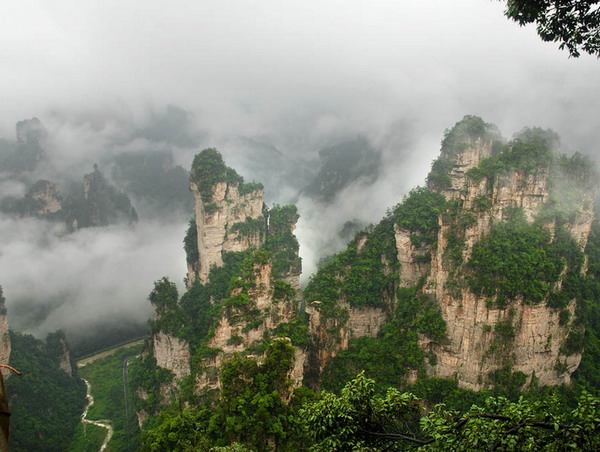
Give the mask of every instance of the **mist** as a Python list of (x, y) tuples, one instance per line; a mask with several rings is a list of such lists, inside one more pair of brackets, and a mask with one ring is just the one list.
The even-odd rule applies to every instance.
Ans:
[(1, 216), (0, 229), (3, 239), (0, 249), (0, 271), (8, 304), (11, 327), (17, 330), (42, 336), (61, 327), (76, 339), (85, 339), (95, 324), (113, 325), (123, 322), (145, 324), (151, 313), (146, 298), (152, 287), (152, 282), (166, 275), (171, 275), (181, 288), (185, 269), (185, 258), (181, 246), (174, 246), (173, 238), (184, 236), (182, 224), (152, 223), (139, 224), (135, 227), (119, 226), (83, 229), (71, 234), (64, 234), (64, 226), (35, 219), (14, 220)]
[[(189, 170), (194, 154), (206, 147), (218, 147), (227, 162), (247, 179), (264, 182), (266, 203), (297, 203), (301, 217), (298, 228), (305, 282), (322, 257), (345, 247), (344, 224), (350, 220), (361, 226), (376, 222), (412, 188), (423, 183), (432, 160), (437, 157), (443, 132), (468, 113), (497, 125), (507, 138), (527, 125), (554, 129), (562, 138), (563, 152), (579, 151), (598, 160), (600, 85), (599, 61), (589, 56), (571, 59), (554, 44), (541, 42), (532, 26), (522, 28), (502, 17), (503, 2), (474, 0), (413, 2), (401, 1), (266, 1), (251, 5), (244, 1), (160, 2), (47, 2), (26, 0), (1, 4), (0, 59), (3, 63), (0, 90), (0, 139), (13, 140), (16, 121), (38, 116), (48, 131), (44, 146), (52, 163), (36, 170), (30, 177), (79, 183), (95, 162), (110, 180), (114, 156), (154, 151), (171, 153), (174, 164)], [(94, 325), (110, 323), (115, 318), (144, 323), (151, 313), (146, 299), (154, 280), (167, 275), (181, 287), (186, 265), (181, 243), (191, 211), (180, 209), (166, 216), (131, 194), (131, 199), (141, 218), (137, 225), (82, 229), (69, 235), (56, 223), (0, 216), (0, 282), (6, 295), (12, 328), (41, 335), (60, 327), (73, 336), (84, 336)], [(303, 192), (319, 171), (319, 150), (361, 136), (382, 156), (376, 180), (356, 179), (324, 204)], [(27, 187), (1, 176), (0, 198), (23, 195)]]

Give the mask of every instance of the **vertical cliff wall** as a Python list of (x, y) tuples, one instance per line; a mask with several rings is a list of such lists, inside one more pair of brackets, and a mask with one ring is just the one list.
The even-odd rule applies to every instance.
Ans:
[(187, 282), (190, 287), (197, 278), (204, 285), (208, 280), (210, 270), (212, 266), (223, 266), (223, 252), (239, 252), (251, 248), (259, 249), (265, 241), (266, 219), (263, 213), (264, 206), (262, 185), (253, 183), (245, 184), (242, 177), (224, 164), (222, 157), (215, 149), (206, 149), (196, 156), (193, 163), (190, 179), (190, 189), (194, 195), (195, 205), (196, 249), (188, 251), (188, 269)]
[(59, 368), (69, 376), (73, 376), (74, 370), (69, 348), (67, 342), (65, 333), (61, 330), (48, 334), (46, 340), (46, 346), (48, 353), (58, 364)]
[[(341, 253), (332, 257), (310, 280), (304, 294), (310, 321), (311, 346), (308, 361), (309, 381), (317, 387), (325, 374), (329, 387), (366, 367), (390, 384), (422, 375), (455, 379), (461, 387), (479, 389), (509, 385), (522, 388), (532, 383), (547, 385), (568, 383), (581, 360), (583, 327), (578, 319), (578, 284), (587, 267), (584, 251), (592, 225), (598, 180), (590, 162), (578, 153), (569, 157), (558, 154), (558, 137), (551, 131), (526, 128), (507, 143), (495, 127), (469, 115), (445, 133), (439, 158), (434, 162), (425, 187), (414, 188), (377, 226), (362, 233)], [(387, 366), (374, 364), (379, 359), (388, 360)]]
[[(243, 353), (256, 359), (260, 362), (263, 358), (264, 345), (272, 339), (298, 329), (299, 311), (299, 301), (296, 290), (283, 280), (275, 279), (271, 254), (265, 251), (256, 251), (245, 261), (241, 272), (232, 285), (228, 298), (223, 301), (221, 311), (206, 342), (206, 347), (212, 352), (199, 363), (196, 379), (196, 386), (198, 391), (220, 387), (218, 373), (221, 363), (229, 359), (237, 353)], [(305, 354), (301, 348), (296, 348), (294, 366), (290, 376), (296, 385), (302, 384)], [(291, 339), (293, 346), (295, 341), (296, 337)]]
[(361, 233), (350, 243), (347, 250), (330, 258), (311, 279), (304, 292), (306, 311), (309, 316), (310, 345), (307, 360), (307, 381), (311, 386), (318, 387), (324, 370), (341, 351), (347, 349), (351, 340), (363, 337), (376, 337), (382, 327), (389, 319), (395, 305), (395, 290), (398, 284), (398, 271), (397, 250), (394, 244), (395, 231), (393, 221), (386, 219), (370, 231)]
[[(501, 262), (517, 261), (523, 273), (529, 270), (530, 262), (518, 259), (525, 256), (524, 245), (511, 248), (507, 256), (503, 257), (500, 249), (486, 249), (494, 243), (491, 239), (482, 243), (482, 239), (495, 235), (495, 227), (505, 222), (514, 222), (516, 214), (523, 216), (523, 235), (513, 234), (514, 241), (525, 240), (525, 233), (545, 228), (551, 234), (538, 245), (546, 257), (561, 243), (574, 239), (576, 252), (583, 252), (592, 226), (595, 183), (567, 171), (566, 159), (554, 154), (554, 137), (551, 133), (533, 129), (525, 132), (497, 153), (492, 153), (495, 138), (485, 131), (463, 136), (460, 149), (453, 152), (443, 148), (441, 158), (447, 166), (447, 180), (445, 186), (432, 186), (449, 201), (447, 211), (439, 217), (439, 230), (437, 245), (432, 254), (431, 270), (423, 291), (436, 297), (447, 326), (447, 343), (434, 343), (423, 338), (421, 345), (437, 356), (437, 363), (427, 371), (431, 376), (456, 378), (463, 387), (479, 389), (489, 386), (500, 373), (508, 371), (527, 377), (527, 383), (534, 379), (542, 385), (568, 383), (581, 358), (581, 351), (564, 351), (570, 336), (577, 334), (575, 300), (570, 298), (559, 305), (552, 302), (570, 272), (584, 271), (564, 259), (559, 260), (560, 273), (549, 278), (544, 272), (552, 273), (549, 268), (539, 268), (530, 276), (545, 281), (543, 293), (524, 293), (514, 290), (512, 296), (503, 296), (503, 288), (511, 277), (508, 268), (502, 270)], [(496, 253), (498, 264), (492, 268), (493, 272), (482, 269), (492, 258), (482, 261), (479, 256), (485, 252)], [(493, 284), (481, 283), (481, 278), (491, 278), (498, 282), (496, 290), (489, 290)], [(572, 192), (569, 206), (560, 203), (566, 190)], [(568, 237), (555, 237), (556, 227), (567, 232)], [(479, 245), (480, 254), (472, 260), (473, 251)]]
[(223, 266), (222, 252), (239, 252), (251, 248), (259, 248), (265, 240), (266, 220), (263, 214), (263, 189), (257, 189), (248, 193), (241, 195), (239, 191), (239, 183), (222, 181), (215, 184), (211, 190), (211, 198), (209, 203), (205, 202), (196, 183), (190, 182), (190, 188), (195, 198), (195, 213), (198, 253), (199, 257), (197, 263), (193, 268), (197, 268), (197, 273), (192, 270), (188, 275), (188, 284), (192, 284), (197, 276), (202, 284), (208, 282), (208, 276), (211, 266)]

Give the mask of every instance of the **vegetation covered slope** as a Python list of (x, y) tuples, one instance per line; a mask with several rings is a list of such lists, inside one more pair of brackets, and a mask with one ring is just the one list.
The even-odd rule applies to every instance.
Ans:
[(36, 450), (53, 451), (62, 451), (66, 449), (78, 426), (85, 402), (86, 389), (84, 383), (75, 372), (72, 377), (59, 367), (59, 363), (49, 345), (36, 339), (32, 336), (11, 332), (12, 351), (10, 364), (21, 372), (23, 376), (11, 376), (6, 383), (12, 412), (11, 419), (11, 436), (10, 441), (11, 451), (32, 451)]

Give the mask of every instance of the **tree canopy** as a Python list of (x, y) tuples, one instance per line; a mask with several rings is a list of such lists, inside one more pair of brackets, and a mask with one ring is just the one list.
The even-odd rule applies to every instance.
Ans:
[(474, 405), (464, 413), (451, 409), (440, 403), (427, 413), (422, 412), (422, 401), (410, 393), (403, 393), (391, 387), (383, 394), (378, 394), (375, 382), (360, 374), (348, 383), (339, 395), (326, 392), (321, 393), (319, 399), (307, 405), (300, 413), (312, 442), (311, 451), (355, 450), (387, 450), (454, 451), (525, 450), (597, 450), (600, 445), (598, 430), (600, 400), (583, 391), (574, 409), (566, 411), (554, 397), (539, 401), (529, 401), (522, 397), (513, 402), (504, 397), (488, 397), (481, 406)]
[(559, 49), (566, 48), (572, 57), (579, 57), (581, 51), (600, 57), (600, 0), (507, 0), (505, 15), (521, 25), (532, 23), (536, 24), (538, 34), (543, 41), (560, 43)]

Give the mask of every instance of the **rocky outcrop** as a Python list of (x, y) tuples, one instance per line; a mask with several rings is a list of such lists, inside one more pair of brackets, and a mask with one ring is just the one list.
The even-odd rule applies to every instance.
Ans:
[(153, 353), (156, 360), (157, 366), (172, 371), (175, 377), (179, 381), (190, 374), (190, 350), (188, 342), (161, 331), (159, 331), (153, 335), (152, 340)]
[(389, 312), (381, 308), (370, 307), (360, 308), (352, 307), (346, 300), (340, 301), (337, 305), (344, 314), (333, 317), (324, 316), (321, 310), (321, 302), (315, 301), (307, 305), (305, 309), (309, 317), (309, 334), (312, 340), (311, 349), (307, 361), (309, 368), (309, 381), (314, 386), (318, 386), (318, 380), (324, 369), (339, 352), (348, 348), (349, 343), (352, 338), (369, 337), (376, 337), (379, 331), (389, 318)]
[(66, 342), (62, 341), (62, 352), (59, 358), (59, 366), (61, 370), (70, 376), (72, 376), (73, 372), (73, 365), (71, 359), (69, 350), (67, 346)]
[(493, 151), (493, 140), (480, 137), (476, 138), (466, 138), (466, 149), (458, 152), (442, 149), (440, 158), (451, 162), (451, 167), (448, 173), (450, 180), (450, 184), (441, 191), (448, 200), (453, 199), (460, 198), (462, 193), (469, 183), (467, 175), (467, 171), (478, 166), (481, 160), (491, 156)]
[[(264, 243), (266, 224), (263, 213), (264, 206), (262, 189), (258, 189), (242, 195), (238, 191), (240, 183), (235, 182), (231, 183), (226, 181), (218, 182), (212, 187), (212, 199), (210, 203), (205, 202), (197, 184), (192, 181), (189, 186), (195, 198), (195, 214), (197, 229), (197, 242), (199, 257), (198, 265), (191, 263), (188, 268), (187, 282), (190, 286), (197, 277), (202, 284), (208, 282), (208, 276), (211, 266), (223, 266), (222, 253), (230, 251), (243, 251), (249, 248), (259, 248)], [(239, 224), (246, 224), (248, 228), (240, 228)]]
[[(0, 363), (4, 364), (8, 364), (10, 359), (11, 348), (11, 344), (9, 332), (9, 327), (7, 317), (4, 313), (4, 315), (0, 315)], [(0, 370), (5, 377), (10, 373), (7, 369), (2, 368)]]
[[(447, 326), (448, 342), (444, 344), (436, 343), (423, 339), (421, 345), (437, 356), (437, 364), (428, 368), (431, 376), (456, 378), (460, 386), (477, 390), (489, 386), (488, 375), (509, 363), (513, 371), (535, 377), (541, 385), (551, 385), (568, 383), (573, 372), (579, 365), (581, 354), (564, 355), (560, 348), (574, 324), (574, 301), (568, 306), (572, 320), (566, 324), (559, 319), (559, 310), (548, 307), (545, 302), (535, 304), (521, 299), (510, 300), (505, 309), (495, 309), (488, 298), (475, 296), (461, 281), (464, 270), (456, 270), (456, 264), (449, 263), (446, 254), (450, 240), (460, 234), (463, 240), (462, 263), (467, 262), (475, 245), (490, 232), (492, 225), (507, 218), (515, 208), (521, 208), (528, 223), (534, 222), (551, 198), (550, 175), (548, 167), (541, 167), (536, 172), (510, 171), (500, 174), (493, 179), (472, 180), (466, 173), (470, 169), (478, 166), (482, 158), (490, 155), (491, 143), (479, 138), (454, 157), (450, 171), (451, 187), (440, 191), (449, 200), (459, 200), (463, 214), (470, 216), (464, 225), (458, 225), (457, 216), (449, 218), (441, 214), (437, 246), (432, 255), (431, 270), (424, 291), (436, 296)], [(584, 249), (591, 229), (593, 217), (593, 193), (586, 193), (579, 199), (575, 212), (564, 226)], [(398, 255), (404, 259), (403, 277), (408, 278), (408, 284), (414, 281), (414, 273), (418, 274), (415, 259), (411, 257), (411, 246), (404, 240)], [(503, 343), (498, 334), (499, 325), (511, 328), (511, 339)], [(552, 230), (555, 224), (550, 218), (545, 224)], [(483, 201), (485, 208), (478, 207)]]
[[(222, 362), (234, 353), (243, 352), (249, 348), (259, 346), (280, 325), (288, 323), (295, 319), (298, 314), (298, 300), (294, 297), (285, 297), (277, 298), (274, 286), (275, 281), (271, 262), (256, 262), (251, 277), (242, 286), (247, 288), (237, 287), (232, 290), (230, 300), (236, 297), (247, 301), (238, 305), (233, 303), (225, 306), (222, 313), (215, 326), (214, 333), (206, 346), (219, 352), (215, 355), (201, 364), (207, 370), (199, 374), (197, 378), (198, 389), (219, 387), (217, 370)], [(297, 348), (295, 356), (296, 360), (291, 375), (297, 385), (302, 383), (305, 353)], [(254, 356), (259, 362), (262, 358), (262, 354)]]
[(31, 186), (22, 198), (7, 197), (0, 207), (4, 212), (10, 213), (20, 218), (27, 217), (35, 217), (53, 220), (62, 218), (63, 199), (56, 185), (46, 180), (38, 180)]
[(71, 377), (73, 374), (73, 364), (65, 333), (61, 330), (48, 334), (46, 340), (46, 344), (49, 355), (57, 362), (60, 369)]
[(137, 214), (127, 194), (119, 190), (110, 183), (95, 164), (93, 172), (84, 176), (83, 193), (79, 193), (68, 198), (64, 206), (65, 217), (68, 230), (73, 231), (85, 227), (105, 226), (120, 223), (132, 224), (138, 221)]
[(416, 247), (411, 238), (411, 232), (406, 230), (401, 229), (398, 225), (394, 225), (395, 235), (395, 240), (397, 252), (397, 258), (400, 265), (399, 279), (400, 283), (400, 287), (410, 287), (415, 285), (429, 271), (430, 255), (431, 250), (427, 247)]
[[(461, 387), (476, 390), (480, 390), (490, 385), (488, 378), (490, 373), (503, 367), (503, 363), (508, 359), (514, 372), (521, 372), (528, 376), (528, 384), (534, 376), (540, 385), (555, 385), (569, 382), (571, 375), (577, 368), (581, 360), (581, 354), (575, 354), (570, 356), (562, 355), (561, 348), (569, 332), (569, 328), (560, 324), (559, 311), (550, 309), (543, 304), (531, 305), (520, 303), (513, 304), (509, 310), (490, 309), (485, 300), (468, 293), (460, 300), (446, 295), (440, 302), (442, 316), (446, 320), (448, 343), (444, 344), (436, 343), (426, 338), (421, 338), (420, 345), (426, 350), (435, 354), (437, 358), (436, 366), (428, 366), (428, 374), (433, 377), (456, 379)], [(504, 339), (498, 336), (497, 325), (511, 325), (514, 337)], [(570, 312), (574, 313), (574, 303), (569, 306)]]
[(62, 210), (62, 197), (60, 194), (56, 185), (46, 180), (38, 180), (31, 189), (28, 194), (27, 197), (33, 200), (35, 206), (33, 214), (40, 217), (57, 214)]
[[(348, 348), (352, 340), (364, 337), (375, 338), (383, 325), (387, 323), (396, 306), (396, 291), (398, 287), (398, 266), (396, 261), (398, 251), (394, 244), (396, 233), (403, 234), (397, 227), (394, 231), (394, 224), (389, 218), (369, 232), (364, 231), (358, 234), (345, 251), (334, 257), (319, 270), (323, 273), (314, 276), (305, 290), (305, 310), (309, 318), (309, 329), (310, 345), (307, 359), (306, 382), (314, 388), (320, 388), (323, 372), (339, 353)], [(414, 253), (420, 254), (420, 249)]]
[[(190, 189), (195, 199), (195, 216), (190, 222), (184, 241), (188, 271), (186, 282), (189, 290), (185, 300), (179, 298), (175, 285), (165, 278), (157, 282), (149, 298), (155, 310), (151, 345), (145, 353), (154, 357), (157, 366), (174, 374), (173, 382), (162, 383), (157, 395), (157, 388), (148, 388), (159, 400), (169, 401), (181, 380), (189, 376), (198, 395), (220, 388), (219, 374), (222, 364), (238, 353), (251, 357), (260, 363), (271, 343), (287, 334), (301, 340), (305, 331), (298, 321), (299, 303), (298, 291), (301, 263), (298, 253), (298, 243), (293, 233), (298, 216), (295, 206), (275, 206), (270, 210), (264, 206), (262, 184), (244, 183), (243, 178), (225, 164), (220, 153), (214, 149), (207, 149), (195, 156), (190, 178)], [(306, 352), (296, 347), (294, 363), (288, 375), (295, 385), (301, 385)], [(201, 313), (200, 320), (190, 317), (190, 312)], [(217, 273), (210, 271), (223, 266)]]

